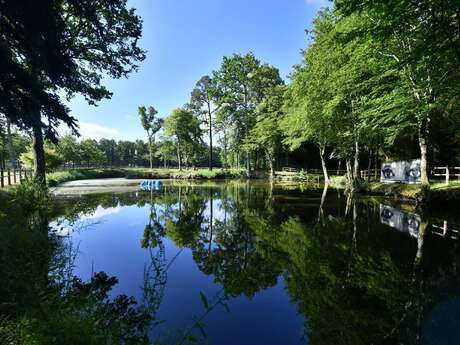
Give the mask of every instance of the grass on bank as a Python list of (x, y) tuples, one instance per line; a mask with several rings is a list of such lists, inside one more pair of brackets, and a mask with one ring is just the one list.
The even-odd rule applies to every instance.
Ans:
[(108, 178), (116, 178), (125, 177), (125, 172), (121, 170), (107, 169), (80, 169), (76, 170), (71, 170), (52, 172), (47, 174), (47, 179), (49, 186), (53, 187), (65, 182), (77, 180), (89, 179)]
[(441, 181), (431, 181), (429, 191), (424, 194), (423, 186), (419, 184), (386, 183), (378, 182), (364, 183), (364, 194), (373, 194), (393, 197), (398, 199), (417, 200), (442, 201), (453, 200), (460, 200), (460, 181), (451, 181), (448, 185)]
[(47, 179), (49, 186), (53, 187), (65, 182), (87, 179), (116, 178), (141, 179), (147, 179), (151, 178), (158, 179), (214, 179), (237, 178), (246, 178), (245, 170), (241, 169), (213, 169), (212, 171), (208, 169), (200, 169), (192, 170), (186, 169), (182, 170), (174, 169), (159, 169), (139, 168), (124, 168), (122, 169), (81, 169), (52, 172), (47, 174)]
[(409, 184), (393, 183), (373, 182), (371, 183), (365, 183), (363, 185), (365, 193), (376, 194), (395, 197), (401, 199), (419, 199), (422, 195), (422, 189), (421, 185)]
[(244, 169), (226, 169), (216, 168), (212, 170), (208, 169), (185, 169), (181, 170), (177, 169), (170, 169), (158, 168), (154, 169), (144, 168), (129, 168), (127, 169), (123, 169), (127, 178), (140, 178), (175, 179), (214, 179), (237, 178), (246, 178), (246, 173)]

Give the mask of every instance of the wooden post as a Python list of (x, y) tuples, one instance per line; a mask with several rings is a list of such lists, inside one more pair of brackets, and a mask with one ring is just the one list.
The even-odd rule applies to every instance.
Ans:
[(7, 176), (8, 186), (12, 185), (11, 184), (11, 173), (10, 169), (7, 169)]
[(4, 186), (4, 170), (2, 169), (0, 169), (0, 187), (3, 188)]
[(445, 168), (446, 173), (445, 176), (445, 182), (447, 186), (449, 183), (449, 176), (450, 178), (449, 173), (449, 168), (447, 165)]

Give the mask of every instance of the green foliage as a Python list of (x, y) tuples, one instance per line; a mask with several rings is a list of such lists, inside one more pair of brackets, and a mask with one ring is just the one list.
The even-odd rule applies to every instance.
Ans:
[(189, 166), (194, 165), (200, 153), (203, 149), (202, 134), (199, 121), (192, 111), (182, 108), (176, 108), (165, 120), (165, 134), (174, 141), (176, 148), (179, 169), (182, 169), (182, 160)]
[(272, 174), (274, 173), (275, 158), (281, 146), (282, 133), (280, 128), (280, 124), (284, 117), (283, 105), (284, 103), (284, 95), (287, 88), (283, 85), (279, 85), (267, 92), (267, 93), (257, 107), (255, 112), (256, 116), (256, 122), (245, 141), (245, 147), (252, 151), (262, 150), (265, 154)]
[[(6, 114), (13, 123), (29, 128), (33, 127), (36, 133), (43, 131), (51, 140), (56, 141), (57, 137), (56, 127), (62, 122), (69, 126), (73, 132), (77, 130), (76, 119), (69, 114), (70, 110), (61, 101), (62, 96), (71, 97), (76, 94), (80, 94), (91, 104), (106, 98), (110, 98), (111, 94), (102, 84), (103, 76), (115, 78), (127, 77), (146, 56), (137, 43), (141, 35), (142, 27), (141, 19), (135, 13), (134, 9), (128, 8), (125, 0), (108, 1), (104, 0), (99, 2), (87, 1), (49, 1), (38, 6), (33, 3), (1, 2), (0, 10), (1, 33), (7, 43), (5, 47), (4, 72), (0, 81), (0, 112)], [(48, 120), (42, 122), (42, 116)]]
[(159, 118), (155, 118), (158, 112), (152, 105), (147, 108), (144, 106), (140, 106), (138, 109), (138, 113), (140, 118), (143, 129), (147, 132), (148, 140), (148, 144), (150, 164), (150, 168), (153, 168), (153, 151), (154, 147), (153, 147), (155, 135), (161, 128), (163, 124), (163, 120)]
[(41, 308), (25, 315), (16, 320), (2, 320), (0, 324), (0, 337), (9, 339), (11, 344), (25, 345), (27, 344), (44, 345), (52, 343), (61, 344), (108, 344), (148, 344), (146, 329), (150, 321), (149, 315), (145, 314), (140, 310), (136, 309), (136, 303), (133, 298), (125, 296), (118, 296), (114, 300), (110, 300), (108, 295), (113, 286), (117, 283), (116, 278), (110, 278), (104, 273), (97, 273), (92, 277), (90, 282), (84, 283), (74, 278), (64, 296), (46, 296), (42, 302)]
[(47, 178), (49, 186), (53, 187), (65, 182), (71, 181), (88, 179), (109, 178), (125, 177), (126, 173), (122, 170), (110, 169), (80, 169), (76, 170), (59, 171), (47, 174)]
[(29, 179), (24, 181), (20, 184), (13, 186), (11, 191), (12, 197), (13, 202), (22, 210), (26, 212), (31, 212), (42, 209), (47, 205), (48, 201), (48, 197), (46, 189), (44, 189), (41, 183), (35, 179)]
[[(231, 146), (225, 149), (226, 153), (228, 150), (238, 152), (243, 150), (247, 151), (250, 147), (243, 148), (244, 141), (249, 135), (250, 131), (254, 126), (256, 122), (256, 108), (266, 95), (275, 87), (282, 85), (282, 81), (276, 68), (267, 64), (263, 64), (251, 53), (244, 55), (240, 55), (236, 54), (230, 57), (224, 57), (220, 69), (212, 74), (220, 93), (220, 97), (216, 103), (221, 107), (217, 113), (217, 126), (227, 133), (224, 134), (225, 146)], [(226, 136), (231, 133), (231, 140)], [(223, 128), (229, 126), (229, 128)]]
[[(56, 170), (63, 162), (64, 164), (64, 159), (57, 148), (57, 146), (47, 141), (45, 144), (44, 150), (46, 163), (46, 167), (47, 171), (51, 171)], [(20, 160), (23, 165), (30, 169), (34, 167), (34, 153), (31, 146), (27, 151), (20, 155)]]

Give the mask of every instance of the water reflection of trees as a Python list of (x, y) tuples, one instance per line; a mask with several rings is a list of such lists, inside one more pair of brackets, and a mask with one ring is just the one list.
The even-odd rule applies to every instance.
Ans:
[(133, 298), (123, 295), (112, 297), (110, 293), (118, 278), (107, 276), (104, 272), (94, 273), (89, 282), (84, 282), (72, 275), (72, 267), (73, 251), (65, 237), (57, 235), (48, 225), (48, 203), (37, 204), (26, 209), (16, 207), (15, 203), (8, 200), (0, 205), (0, 227), (2, 238), (0, 245), (0, 275), (2, 279), (0, 286), (0, 343), (15, 344), (104, 344), (108, 342), (116, 344), (144, 344), (148, 343), (147, 332), (151, 319), (150, 314), (141, 309)]
[[(417, 242), (405, 245), (411, 248), (412, 260), (406, 255), (395, 254), (395, 242), (388, 246), (388, 240), (379, 242), (385, 235), (382, 230), (372, 231), (378, 220), (374, 205), (360, 203), (350, 198), (346, 198), (344, 214), (340, 215), (341, 206), (336, 204), (334, 209), (327, 208), (327, 189), (318, 194), (316, 211), (311, 207), (304, 210), (309, 213), (302, 219), (281, 211), (275, 201), (281, 192), (268, 188), (255, 188), (251, 191), (248, 185), (231, 185), (195, 191), (190, 211), (194, 216), (177, 218), (174, 242), (192, 248), (194, 260), (203, 272), (214, 276), (216, 282), (221, 283), (228, 294), (235, 296), (242, 294), (252, 296), (262, 289), (275, 285), (279, 276), (283, 274), (290, 297), (298, 303), (299, 311), (306, 316), (306, 333), (311, 344), (347, 344), (392, 343), (404, 338), (404, 343), (416, 343), (419, 336), (419, 323), (424, 312), (424, 308), (429, 302), (427, 286), (434, 286), (439, 277), (432, 269), (429, 274), (420, 274), (423, 264), (423, 243), (427, 240), (425, 231), (421, 231)], [(218, 204), (218, 217), (214, 214), (214, 209), (209, 206), (215, 199)], [(197, 202), (196, 198), (202, 199), (204, 203)]]
[[(437, 288), (455, 274), (459, 258), (454, 245), (432, 246), (434, 240), (427, 227), (421, 228), (416, 241), (388, 229), (379, 223), (379, 204), (355, 200), (326, 189), (307, 196), (294, 191), (286, 192), (275, 186), (256, 187), (250, 183), (226, 183), (203, 187), (190, 187), (170, 188), (152, 195), (111, 196), (104, 201), (106, 205), (123, 204), (151, 205), (151, 212), (156, 218), (150, 219), (143, 245), (160, 249), (163, 235), (170, 237), (179, 248), (191, 248), (196, 264), (203, 273), (213, 276), (216, 282), (222, 285), (227, 296), (254, 296), (257, 292), (275, 285), (280, 276), (284, 278), (288, 293), (306, 319), (305, 332), (311, 344), (355, 344), (418, 343), (420, 322), (431, 302)], [(164, 265), (155, 264), (152, 272), (164, 271)]]

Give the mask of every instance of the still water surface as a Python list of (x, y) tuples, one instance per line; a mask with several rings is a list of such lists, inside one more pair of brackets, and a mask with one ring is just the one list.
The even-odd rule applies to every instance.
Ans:
[(168, 339), (173, 343), (180, 343), (183, 334), (192, 334), (200, 343), (225, 344), (460, 344), (460, 289), (458, 267), (460, 256), (458, 248), (460, 221), (454, 211), (429, 211), (422, 213), (409, 205), (396, 205), (384, 200), (365, 198), (353, 199), (336, 190), (303, 190), (258, 182), (233, 182), (211, 184), (167, 183), (158, 190), (62, 197), (57, 200), (53, 227), (70, 242), (76, 253), (73, 273), (85, 280), (101, 270), (119, 281), (112, 292), (113, 296), (123, 294), (134, 296), (139, 303), (149, 309), (157, 321), (151, 328), (151, 339)]

